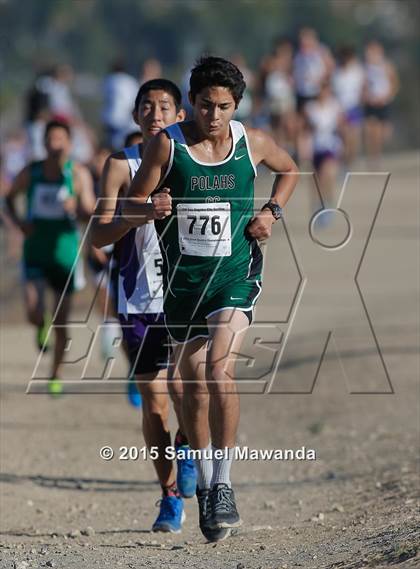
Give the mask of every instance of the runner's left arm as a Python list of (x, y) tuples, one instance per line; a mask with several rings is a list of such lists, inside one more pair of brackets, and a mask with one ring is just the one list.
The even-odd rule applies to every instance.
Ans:
[[(287, 203), (297, 184), (299, 174), (297, 166), (288, 153), (279, 147), (271, 137), (264, 132), (258, 129), (249, 129), (248, 133), (251, 149), (252, 156), (255, 164), (262, 163), (275, 173), (275, 178), (271, 194), (269, 201), (274, 204), (283, 208)], [(265, 239), (271, 236), (271, 227), (275, 219), (270, 209), (266, 208), (257, 214), (251, 221), (248, 227), (248, 232), (250, 236), (259, 240)]]
[(399, 91), (400, 85), (399, 77), (396, 68), (392, 63), (388, 63), (387, 70), (390, 82), (390, 91), (387, 103), (391, 103), (394, 99)]

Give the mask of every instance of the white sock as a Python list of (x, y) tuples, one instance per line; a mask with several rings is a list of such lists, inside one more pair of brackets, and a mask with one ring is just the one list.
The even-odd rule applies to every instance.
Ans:
[(107, 321), (109, 322), (104, 322), (104, 325), (101, 329), (101, 352), (104, 356), (109, 357), (117, 350), (114, 346), (114, 342), (118, 337), (122, 335), (119, 323), (115, 318), (112, 318)]
[(226, 484), (231, 487), (230, 475), (230, 471), (234, 454), (234, 448), (225, 447), (224, 449), (219, 449), (223, 451), (223, 458), (215, 458), (214, 454), (217, 449), (216, 447), (212, 446), (213, 456), (213, 475), (211, 481), (211, 488), (213, 488), (214, 484), (222, 483)]
[[(197, 471), (197, 485), (200, 490), (209, 489), (212, 480), (213, 470), (213, 463), (211, 455), (211, 445), (210, 442), (206, 448), (199, 449), (201, 454), (201, 458), (195, 460)], [(206, 458), (207, 455), (210, 458)]]

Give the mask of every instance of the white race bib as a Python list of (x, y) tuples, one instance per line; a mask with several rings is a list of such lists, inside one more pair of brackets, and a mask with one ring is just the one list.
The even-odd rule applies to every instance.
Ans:
[(181, 254), (185, 255), (211, 257), (222, 257), (231, 255), (231, 235), (230, 202), (217, 202), (215, 203), (183, 204), (177, 204), (178, 232), (179, 245)]
[(162, 279), (163, 261), (159, 248), (152, 251), (143, 250), (143, 255), (146, 277), (151, 298), (158, 297), (162, 297), (163, 295)]
[(53, 184), (46, 184), (38, 183), (34, 188), (34, 195), (31, 215), (36, 218), (53, 219), (60, 219), (67, 216), (66, 212), (63, 206), (65, 200), (70, 197), (68, 188), (64, 185), (60, 186)]

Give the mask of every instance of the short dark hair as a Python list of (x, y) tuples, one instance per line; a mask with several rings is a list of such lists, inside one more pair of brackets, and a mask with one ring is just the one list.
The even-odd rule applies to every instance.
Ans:
[(190, 80), (190, 90), (193, 103), (195, 102), (195, 97), (205, 88), (218, 86), (228, 88), (234, 98), (236, 109), (242, 97), (246, 86), (243, 75), (236, 65), (231, 62), (219, 57), (211, 56), (204, 56), (197, 61), (195, 66), (192, 70)]
[(167, 79), (159, 78), (150, 80), (141, 85), (136, 97), (134, 104), (134, 111), (137, 112), (142, 98), (147, 92), (154, 90), (160, 90), (164, 91), (173, 97), (174, 102), (176, 107), (176, 110), (179, 111), (181, 107), (182, 101), (182, 95), (180, 90), (175, 83)]
[(125, 72), (126, 70), (126, 65), (124, 59), (120, 58), (116, 58), (112, 63), (110, 67), (110, 69), (112, 73)]
[(343, 45), (338, 49), (337, 54), (337, 58), (340, 64), (345, 64), (356, 56), (356, 52), (353, 46), (349, 45)]
[(142, 142), (143, 138), (143, 137), (142, 133), (139, 130), (133, 131), (126, 135), (124, 142), (124, 148), (134, 145), (136, 143), (132, 141), (138, 139), (139, 137)]
[(46, 125), (44, 133), (44, 138), (46, 138), (51, 130), (55, 128), (60, 128), (66, 131), (67, 134), (70, 139), (71, 137), (71, 130), (69, 125), (66, 121), (57, 119), (54, 119), (49, 121)]

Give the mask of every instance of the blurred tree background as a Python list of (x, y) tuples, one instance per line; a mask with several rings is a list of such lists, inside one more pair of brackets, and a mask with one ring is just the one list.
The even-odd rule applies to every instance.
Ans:
[(262, 56), (268, 52), (276, 39), (284, 35), (295, 40), (298, 27), (309, 25), (317, 29), (322, 41), (334, 50), (343, 43), (354, 45), (362, 56), (364, 42), (373, 37), (383, 42), (400, 75), (401, 89), (395, 105), (396, 133), (395, 147), (413, 147), (418, 143), (420, 90), (419, 86), (420, 38), (418, 28), (420, 17), (420, 2), (414, 0), (146, 0), (0, 0), (0, 108), (3, 132), (20, 124), (22, 120), (23, 97), (37, 71), (56, 63), (70, 63), (77, 73), (77, 90), (87, 121), (98, 125), (100, 106), (100, 83), (111, 62), (117, 57), (123, 57), (127, 62), (129, 71), (137, 78), (143, 60), (154, 57), (161, 61), (166, 76), (178, 81), (203, 51), (227, 57), (233, 53), (242, 53), (251, 67), (255, 70)]

